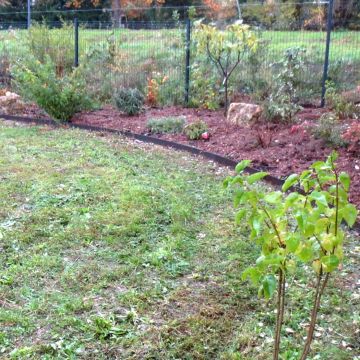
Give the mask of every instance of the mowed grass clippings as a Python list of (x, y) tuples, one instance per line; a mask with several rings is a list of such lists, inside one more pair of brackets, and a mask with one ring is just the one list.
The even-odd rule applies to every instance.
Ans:
[[(256, 289), (241, 280), (241, 271), (256, 259), (257, 249), (248, 239), (246, 230), (234, 226), (231, 196), (221, 185), (229, 171), (199, 158), (114, 136), (88, 133), (83, 131), (21, 126), (3, 122), (0, 128), (0, 229), (2, 236), (0, 247), (0, 359), (267, 359), (271, 357), (272, 335), (275, 318), (274, 305), (257, 299)], [(358, 313), (356, 289), (356, 247), (349, 236), (350, 260), (332, 281), (326, 294), (313, 348), (313, 359), (354, 359), (358, 353)], [(292, 359), (305, 333), (306, 317), (310, 312), (311, 288), (306, 289), (307, 278), (299, 278), (287, 299), (289, 307), (284, 328), (286, 359)]]

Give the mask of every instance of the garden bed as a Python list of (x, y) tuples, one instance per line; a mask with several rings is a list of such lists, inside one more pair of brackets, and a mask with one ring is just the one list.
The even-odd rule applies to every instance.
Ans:
[[(329, 147), (321, 140), (316, 140), (307, 130), (289, 125), (273, 125), (258, 127), (232, 126), (226, 123), (223, 112), (175, 107), (150, 109), (141, 115), (128, 117), (109, 106), (100, 110), (89, 112), (84, 112), (74, 117), (73, 123), (90, 125), (128, 131), (141, 134), (148, 134), (146, 124), (148, 119), (169, 116), (185, 116), (188, 123), (200, 119), (208, 124), (211, 136), (209, 141), (189, 141), (184, 134), (149, 134), (150, 135), (194, 146), (203, 150), (224, 155), (234, 160), (249, 159), (253, 160), (253, 166), (267, 171), (272, 175), (283, 178), (294, 172), (300, 172), (317, 160), (324, 159), (333, 149)], [(339, 155), (339, 168), (349, 173), (352, 180), (351, 201), (360, 207), (360, 160), (357, 155), (349, 152), (345, 149), (338, 149)], [(301, 120), (310, 124), (319, 117), (326, 110), (314, 108), (306, 108), (299, 115)], [(265, 144), (261, 145), (261, 139)]]

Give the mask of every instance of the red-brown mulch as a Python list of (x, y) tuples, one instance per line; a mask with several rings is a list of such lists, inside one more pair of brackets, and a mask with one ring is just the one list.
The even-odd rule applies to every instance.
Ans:
[[(326, 158), (333, 149), (326, 146), (322, 140), (314, 139), (305, 126), (296, 127), (287, 125), (279, 125), (263, 126), (257, 129), (243, 126), (237, 126), (226, 124), (224, 115), (222, 111), (214, 111), (184, 108), (180, 107), (152, 108), (137, 116), (130, 117), (122, 114), (108, 105), (103, 109), (90, 112), (84, 112), (77, 115), (71, 121), (76, 124), (84, 124), (134, 132), (141, 134), (148, 134), (146, 123), (148, 119), (169, 116), (185, 116), (188, 123), (200, 119), (208, 124), (211, 137), (209, 141), (190, 141), (182, 134), (151, 135), (194, 146), (201, 149), (224, 155), (234, 160), (251, 159), (254, 167), (260, 168), (278, 177), (283, 178), (295, 172), (301, 172), (315, 161)], [(355, 154), (349, 152), (345, 149), (338, 149), (339, 156), (338, 163), (339, 168), (349, 173), (352, 180), (350, 199), (360, 208), (360, 158)], [(309, 108), (302, 111), (299, 116), (302, 121), (310, 123), (320, 117), (325, 110), (321, 109)], [(263, 147), (258, 143), (264, 142)]]

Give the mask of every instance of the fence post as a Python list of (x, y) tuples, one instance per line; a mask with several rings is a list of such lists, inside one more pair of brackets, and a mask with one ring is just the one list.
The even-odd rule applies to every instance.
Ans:
[(79, 66), (79, 27), (78, 18), (74, 18), (74, 66), (77, 67)]
[(186, 45), (185, 43), (186, 49), (186, 55), (185, 82), (185, 104), (188, 104), (189, 102), (190, 79), (190, 55), (191, 35), (191, 20), (188, 18), (186, 21)]
[(31, 0), (27, 0), (27, 29), (30, 29), (31, 23)]
[(325, 57), (323, 73), (322, 86), (321, 103), (321, 107), (325, 107), (326, 82), (328, 78), (329, 58), (330, 49), (331, 35), (332, 28), (333, 22), (333, 4), (334, 0), (329, 0), (328, 6), (327, 27), (326, 48), (325, 53)]

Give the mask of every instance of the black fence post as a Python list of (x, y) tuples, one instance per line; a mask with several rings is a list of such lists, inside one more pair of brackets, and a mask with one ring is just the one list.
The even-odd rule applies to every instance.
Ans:
[(74, 18), (74, 66), (77, 67), (79, 66), (79, 27), (78, 18)]
[(321, 103), (321, 107), (324, 107), (325, 105), (326, 86), (326, 82), (328, 78), (329, 58), (330, 49), (331, 35), (332, 28), (333, 24), (333, 1), (335, 0), (329, 0), (328, 6), (327, 27), (326, 48), (325, 53), (325, 57), (323, 73), (322, 86)]
[(186, 49), (186, 55), (185, 82), (185, 104), (189, 104), (190, 81), (190, 56), (191, 36), (191, 22), (189, 18), (186, 21), (186, 45), (185, 43)]
[(31, 0), (27, 0), (27, 29), (30, 29), (31, 25)]

